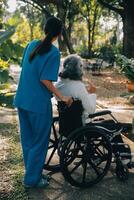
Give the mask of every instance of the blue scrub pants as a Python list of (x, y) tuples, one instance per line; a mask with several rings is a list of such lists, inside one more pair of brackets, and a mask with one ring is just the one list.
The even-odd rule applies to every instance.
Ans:
[(39, 114), (41, 113), (35, 113), (19, 108), (18, 109), (18, 110), (20, 125), (21, 140), (25, 169), (24, 184), (29, 185), (34, 185), (38, 183), (41, 177), (43, 168), (48, 148), (48, 145), (50, 136), (52, 120), (52, 113), (51, 108), (47, 108), (47, 113)]

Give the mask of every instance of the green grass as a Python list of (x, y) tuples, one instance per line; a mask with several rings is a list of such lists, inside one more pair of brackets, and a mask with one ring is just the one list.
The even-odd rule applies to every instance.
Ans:
[[(6, 162), (4, 162), (2, 167), (3, 171), (8, 170), (6, 169), (10, 170), (11, 176), (9, 174), (8, 185), (9, 187), (10, 185), (10, 189), (4, 190), (5, 191), (0, 194), (0, 199), (3, 200), (28, 200), (28, 198), (27, 193), (22, 184), (24, 170), (23, 167), (23, 163), (22, 158), (21, 149), (18, 131), (17, 124), (7, 124), (1, 123), (0, 126), (0, 132), (2, 137), (8, 139), (9, 143), (8, 142), (9, 148), (9, 152), (7, 156)], [(8, 177), (8, 174), (7, 175)]]

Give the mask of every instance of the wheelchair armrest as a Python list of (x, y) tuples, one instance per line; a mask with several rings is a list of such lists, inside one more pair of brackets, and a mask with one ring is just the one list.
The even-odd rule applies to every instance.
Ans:
[(93, 118), (99, 116), (106, 115), (107, 114), (111, 114), (111, 111), (109, 110), (106, 110), (102, 111), (91, 114), (88, 115), (89, 118)]

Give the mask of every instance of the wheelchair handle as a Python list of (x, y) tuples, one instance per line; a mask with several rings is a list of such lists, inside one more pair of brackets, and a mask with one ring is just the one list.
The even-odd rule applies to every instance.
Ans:
[(111, 111), (109, 110), (103, 110), (105, 111), (101, 111), (91, 114), (88, 115), (89, 118), (92, 118), (104, 115), (111, 114)]

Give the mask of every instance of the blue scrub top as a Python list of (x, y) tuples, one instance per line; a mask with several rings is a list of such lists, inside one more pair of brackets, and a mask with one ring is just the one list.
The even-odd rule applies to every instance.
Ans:
[(47, 53), (43, 55), (36, 55), (34, 59), (30, 62), (29, 61), (29, 56), (33, 49), (38, 45), (40, 41), (38, 40), (32, 40), (34, 41), (30, 42), (25, 51), (23, 56), (22, 65), (22, 69), (21, 73), (18, 87), (14, 101), (14, 106), (20, 108), (30, 111), (38, 113), (46, 113), (46, 105), (50, 105), (51, 101), (51, 92), (45, 87), (41, 81), (42, 80), (46, 80), (57, 81), (60, 62), (60, 53), (58, 49), (53, 45), (52, 44), (51, 50)]

